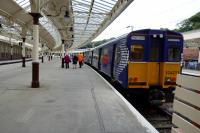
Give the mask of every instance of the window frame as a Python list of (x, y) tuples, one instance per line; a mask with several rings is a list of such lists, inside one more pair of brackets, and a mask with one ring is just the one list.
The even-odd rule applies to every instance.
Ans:
[[(145, 59), (145, 45), (141, 43), (134, 43), (130, 45), (130, 49), (129, 60), (135, 62), (143, 62)], [(140, 59), (136, 59), (136, 57), (134, 60), (134, 57), (132, 55), (134, 51), (132, 49), (134, 48), (131, 48), (137, 45), (143, 46), (142, 47), (143, 51), (142, 49), (143, 52), (142, 55), (138, 55), (142, 57)], [(137, 49), (139, 49), (138, 47)]]
[[(169, 46), (168, 44), (167, 51), (167, 61), (170, 62), (181, 62), (181, 45), (175, 44), (170, 44)], [(174, 57), (173, 60), (170, 60), (169, 57), (170, 56), (169, 53), (170, 48), (177, 48), (179, 53), (178, 52), (178, 57), (175, 59)]]

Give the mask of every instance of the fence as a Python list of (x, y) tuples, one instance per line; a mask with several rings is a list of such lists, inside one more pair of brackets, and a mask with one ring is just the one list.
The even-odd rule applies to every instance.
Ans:
[(176, 127), (173, 127), (172, 129), (172, 133), (200, 133), (200, 77), (191, 76), (187, 75), (179, 74), (177, 77), (177, 85), (175, 93), (175, 97), (173, 107), (174, 111), (173, 115), (172, 122)]

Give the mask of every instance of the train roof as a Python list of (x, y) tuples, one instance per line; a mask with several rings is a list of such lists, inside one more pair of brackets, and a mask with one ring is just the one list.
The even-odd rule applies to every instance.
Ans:
[(167, 29), (144, 29), (140, 30), (132, 31), (132, 32), (128, 34), (135, 34), (133, 33), (138, 34), (143, 34), (147, 35), (148, 34), (149, 35), (158, 34), (162, 34), (166, 33), (164, 34), (169, 35), (182, 36), (182, 34), (178, 32)]
[(98, 46), (92, 49), (92, 50), (100, 48), (106, 45), (115, 43), (115, 42), (124, 38), (128, 38), (127, 37), (132, 35), (134, 34), (149, 35), (158, 34), (162, 34), (164, 33), (168, 35), (175, 36), (179, 36), (183, 37), (181, 33), (177, 32), (167, 29), (143, 29), (139, 30), (133, 31), (132, 32), (125, 34), (109, 41)]
[(117, 41), (127, 37), (129, 33), (127, 34), (125, 34), (116, 38), (113, 39), (98, 46), (94, 48), (93, 49), (93, 50), (99, 48), (100, 48), (106, 45), (115, 43)]

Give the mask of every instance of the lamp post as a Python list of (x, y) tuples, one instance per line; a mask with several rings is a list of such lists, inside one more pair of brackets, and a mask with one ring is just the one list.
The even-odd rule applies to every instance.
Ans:
[(131, 28), (131, 30), (132, 32), (134, 27), (132, 26), (128, 26), (125, 28)]

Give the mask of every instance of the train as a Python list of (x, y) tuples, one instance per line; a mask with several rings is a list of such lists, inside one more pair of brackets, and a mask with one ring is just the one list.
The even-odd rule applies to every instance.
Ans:
[[(5, 41), (0, 40), (0, 61), (5, 60), (10, 60), (11, 58), (11, 44)], [(12, 42), (13, 44), (13, 52), (12, 59), (21, 59), (22, 57), (22, 47), (17, 43)], [(26, 47), (25, 50), (25, 54), (26, 58), (30, 58), (31, 56), (32, 49), (28, 47)]]
[(150, 100), (166, 100), (166, 96), (173, 93), (175, 89), (176, 83), (176, 78), (177, 74), (181, 72), (181, 64), (183, 49), (183, 38), (182, 34), (171, 30), (165, 29), (143, 29), (141, 30), (133, 31), (127, 34), (114, 39), (88, 51), (85, 52), (85, 63), (90, 65), (111, 79), (119, 84), (121, 89), (128, 93), (141, 94), (146, 97)]

